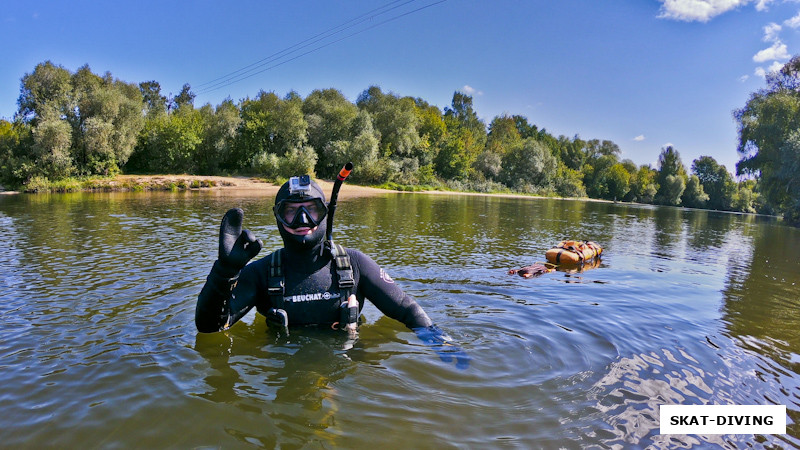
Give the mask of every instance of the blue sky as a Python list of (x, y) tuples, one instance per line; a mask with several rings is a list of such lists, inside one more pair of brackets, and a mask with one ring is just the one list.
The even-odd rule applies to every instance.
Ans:
[[(304, 97), (315, 89), (336, 88), (352, 101), (369, 86), (378, 85), (386, 92), (419, 97), (441, 108), (448, 106), (456, 89), (473, 95), (476, 113), (488, 123), (499, 114), (519, 114), (553, 134), (612, 140), (620, 146), (623, 158), (655, 166), (661, 148), (671, 143), (688, 167), (697, 156), (711, 155), (733, 172), (736, 161), (736, 124), (731, 111), (744, 106), (750, 94), (764, 86), (763, 74), (800, 52), (800, 3), (796, 0), (683, 0), (531, 1), (404, 0), (252, 1), (145, 1), (127, 2), (10, 0), (0, 10), (0, 117), (10, 119), (16, 110), (21, 77), (46, 59), (73, 71), (87, 63), (95, 73), (107, 72), (126, 82), (159, 81), (165, 94), (177, 94), (186, 82), (198, 93), (195, 105), (218, 104), (227, 97), (236, 101), (264, 90), (283, 95), (293, 90)], [(246, 79), (217, 86), (206, 84), (285, 50), (284, 57), (263, 61)]]

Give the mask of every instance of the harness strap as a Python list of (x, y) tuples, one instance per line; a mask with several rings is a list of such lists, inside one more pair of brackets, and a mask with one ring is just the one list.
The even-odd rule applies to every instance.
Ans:
[(358, 319), (359, 307), (357, 302), (349, 302), (349, 298), (355, 285), (352, 266), (349, 256), (344, 248), (338, 244), (332, 243), (330, 249), (336, 268), (339, 290), (341, 295), (339, 304), (340, 312), (340, 318), (339, 325), (343, 326), (357, 323)]
[[(357, 322), (358, 314), (358, 304), (354, 307), (348, 306), (348, 300), (355, 285), (352, 265), (349, 256), (344, 248), (338, 244), (334, 244), (330, 249), (332, 258), (335, 265), (340, 296), (339, 304), (340, 312), (340, 324), (344, 325)], [(275, 251), (269, 256), (270, 260), (267, 292), (273, 307), (269, 313), (268, 319), (285, 327), (288, 326), (288, 317), (284, 309), (285, 281), (283, 269), (283, 248)]]
[[(349, 256), (341, 245), (334, 243), (331, 252), (336, 268), (339, 287), (343, 297), (345, 302), (355, 284), (354, 282), (353, 271)], [(347, 296), (345, 296), (345, 289), (347, 292)]]
[(268, 282), (268, 294), (274, 308), (279, 309), (283, 309), (284, 305), (284, 298), (285, 284), (283, 272), (282, 257), (283, 249), (280, 249), (273, 252), (270, 256), (270, 264)]

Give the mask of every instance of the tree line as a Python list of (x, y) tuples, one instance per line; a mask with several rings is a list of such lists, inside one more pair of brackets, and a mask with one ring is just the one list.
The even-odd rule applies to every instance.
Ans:
[[(795, 181), (784, 193), (779, 181), (796, 166), (800, 142), (800, 123), (787, 123), (783, 134), (773, 135), (774, 122), (785, 119), (782, 108), (793, 108), (795, 122), (800, 105), (797, 70), (768, 82), (769, 88), (753, 95), (747, 106), (735, 114), (740, 126), (742, 160), (737, 167), (741, 174), (753, 174), (756, 178), (736, 183), (729, 171), (710, 156), (702, 156), (686, 167), (675, 147), (662, 148), (656, 168), (620, 158), (620, 147), (612, 141), (552, 135), (520, 115), (498, 115), (487, 125), (474, 110), (472, 96), (456, 91), (449, 106), (442, 110), (420, 98), (402, 97), (372, 85), (361, 93), (354, 104), (337, 89), (317, 89), (304, 98), (292, 91), (282, 97), (263, 90), (251, 98), (195, 107), (192, 89), (187, 83), (176, 96), (165, 96), (158, 81), (127, 83), (108, 74), (97, 75), (86, 65), (72, 72), (47, 60), (22, 77), (17, 111), (12, 121), (0, 120), (0, 183), (23, 188), (31, 183), (75, 177), (128, 173), (249, 174), (277, 180), (303, 172), (332, 179), (344, 161), (354, 162), (353, 181), (376, 185), (437, 187), (485, 192), (499, 191), (614, 200), (746, 212), (780, 213), (796, 224), (800, 218), (800, 195)], [(792, 155), (795, 166), (779, 164), (767, 152)], [(763, 115), (772, 114), (767, 125)]]

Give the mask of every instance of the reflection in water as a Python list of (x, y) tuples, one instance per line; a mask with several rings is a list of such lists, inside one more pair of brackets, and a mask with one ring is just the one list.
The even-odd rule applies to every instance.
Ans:
[[(265, 253), (281, 244), (269, 206), (273, 199), (212, 192), (0, 196), (0, 239), (8, 245), (0, 255), (0, 360), (5, 382), (0, 391), (5, 407), (0, 422), (6, 446), (193, 447), (397, 447), (399, 441), (406, 447), (631, 448), (800, 446), (800, 318), (797, 313), (800, 295), (800, 233), (764, 218), (671, 208), (576, 201), (440, 195), (394, 194), (341, 200), (334, 231), (337, 241), (373, 256), (473, 360), (468, 371), (443, 362), (409, 330), (367, 306), (357, 342), (347, 349), (346, 337), (309, 327), (284, 337), (267, 329), (263, 318), (253, 313), (226, 333), (197, 334), (193, 321), (195, 300), (215, 256), (219, 221), (228, 207), (243, 206), (246, 226), (265, 242)], [(781, 436), (659, 436), (658, 405), (663, 404), (787, 404), (788, 434)], [(595, 240), (605, 248), (602, 261), (581, 271), (560, 270), (529, 279), (507, 275), (507, 270), (543, 260), (545, 251), (563, 239)]]

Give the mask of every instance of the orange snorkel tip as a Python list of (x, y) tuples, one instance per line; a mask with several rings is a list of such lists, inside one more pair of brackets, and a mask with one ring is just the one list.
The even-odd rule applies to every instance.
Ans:
[(343, 181), (348, 177), (351, 172), (353, 168), (353, 163), (349, 162), (345, 164), (345, 165), (340, 171), (337, 177), (337, 179)]
[(333, 216), (335, 212), (339, 191), (343, 183), (354, 167), (352, 162), (348, 162), (340, 171), (334, 184), (332, 190), (331, 198), (328, 205), (327, 228), (326, 236), (328, 243), (328, 245), (332, 247), (333, 243), (332, 232)]

